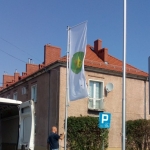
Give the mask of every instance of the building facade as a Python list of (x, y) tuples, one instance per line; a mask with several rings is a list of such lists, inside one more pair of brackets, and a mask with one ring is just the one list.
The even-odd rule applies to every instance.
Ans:
[[(26, 66), (26, 72), (23, 72), (21, 76), (19, 73), (15, 72), (13, 76), (3, 75), (3, 85), (0, 89), (0, 97), (2, 97), (25, 101), (32, 99), (35, 103), (35, 150), (43, 150), (46, 148), (47, 140), (50, 130), (53, 125), (57, 126), (59, 133), (64, 131), (65, 108), (66, 94), (66, 56), (61, 57), (61, 48), (49, 45), (44, 45), (44, 61), (42, 64), (36, 65), (29, 62)], [(86, 79), (89, 95), (90, 97), (75, 101), (69, 103), (68, 112), (68, 116), (91, 116), (98, 117), (100, 111), (109, 112), (112, 114), (111, 127), (109, 131), (109, 146), (108, 150), (121, 150), (122, 120), (122, 62), (113, 56), (109, 55), (107, 48), (102, 48), (102, 42), (103, 41), (99, 40), (94, 41), (94, 46), (88, 45), (86, 49), (87, 50), (85, 60), (85, 73)], [(149, 119), (149, 115), (148, 74), (128, 64), (127, 65), (126, 92), (126, 120), (143, 119)], [(0, 131), (3, 135), (4, 130), (3, 129), (8, 126), (11, 122), (16, 122), (12, 118), (17, 119), (17, 115), (14, 110), (10, 111), (14, 111), (11, 115), (6, 113), (8, 110), (5, 112), (1, 112), (1, 127)], [(10, 135), (6, 133), (5, 138), (0, 139), (1, 144), (5, 145), (7, 143), (11, 144), (17, 142), (7, 138), (6, 137)], [(106, 87), (109, 84), (113, 85), (113, 90), (107, 93)]]

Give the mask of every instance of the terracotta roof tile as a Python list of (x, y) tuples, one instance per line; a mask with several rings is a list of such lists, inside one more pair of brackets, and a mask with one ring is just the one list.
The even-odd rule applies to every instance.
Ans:
[[(92, 46), (88, 45), (87, 46), (85, 60), (84, 64), (88, 67), (88, 66), (91, 67), (103, 69), (115, 71), (120, 72), (124, 71), (123, 70), (122, 65), (122, 61), (108, 54), (108, 60), (109, 61), (105, 62), (100, 58), (99, 57), (94, 51)], [(128, 64), (126, 66), (126, 71), (127, 73), (136, 75), (148, 77), (148, 73), (142, 71)], [(60, 58), (59, 62), (60, 61), (66, 62), (66, 56), (65, 56), (61, 58)]]

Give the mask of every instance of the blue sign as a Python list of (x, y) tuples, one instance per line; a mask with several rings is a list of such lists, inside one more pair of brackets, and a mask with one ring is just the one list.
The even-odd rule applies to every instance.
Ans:
[(110, 113), (106, 113), (100, 112), (99, 115), (99, 123), (98, 127), (101, 128), (110, 128), (111, 120), (111, 114)]

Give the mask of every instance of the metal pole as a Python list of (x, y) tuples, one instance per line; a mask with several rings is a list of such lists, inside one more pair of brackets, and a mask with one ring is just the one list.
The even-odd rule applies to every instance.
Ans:
[(125, 150), (126, 144), (126, 121), (125, 123), (126, 119), (126, 0), (124, 0), (124, 31), (123, 35), (124, 33), (123, 42), (123, 77), (122, 92), (122, 97), (123, 95), (122, 102), (122, 150)]
[(49, 69), (48, 73), (49, 77), (49, 89), (48, 102), (48, 137), (50, 133), (49, 134), (50, 130), (50, 128), (49, 130), (50, 126), (50, 88), (51, 90), (50, 86), (50, 82), (51, 84), (50, 79), (51, 75), (51, 71)]
[(149, 83), (149, 115), (150, 113), (150, 57), (149, 55), (148, 62), (148, 71), (149, 75), (148, 79)]
[(144, 119), (146, 119), (146, 81), (144, 81)]
[(69, 28), (68, 26), (67, 28), (68, 34), (67, 49), (67, 60), (66, 75), (66, 95), (65, 110), (65, 137), (64, 146), (65, 150), (67, 149), (67, 125), (68, 111), (69, 97), (69, 72), (68, 71), (69, 63), (68, 58), (69, 60), (69, 52), (70, 48), (69, 47), (70, 43), (69, 45), (70, 41)]

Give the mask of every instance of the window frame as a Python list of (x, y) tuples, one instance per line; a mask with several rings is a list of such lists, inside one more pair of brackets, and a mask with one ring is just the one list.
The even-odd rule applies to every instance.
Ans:
[[(13, 99), (16, 100), (18, 99), (18, 93), (16, 92), (14, 92), (13, 95)], [(16, 98), (14, 98), (15, 94), (16, 96)]]
[[(104, 81), (100, 80), (89, 79), (88, 86), (88, 91), (89, 95), (88, 102), (88, 109), (91, 110), (104, 110)], [(97, 99), (99, 98), (95, 98), (96, 94), (96, 92), (95, 88), (96, 88), (94, 84), (94, 87), (93, 92), (94, 90), (93, 94), (93, 98), (90, 97), (90, 83), (91, 81), (95, 82), (102, 83), (102, 87), (101, 91), (102, 93), (101, 92), (102, 98)], [(96, 101), (99, 101), (97, 100), (101, 101), (102, 106), (99, 106), (99, 108), (96, 108)], [(91, 99), (93, 101), (93, 105), (91, 108), (89, 103), (90, 102)], [(100, 88), (99, 86), (99, 90), (100, 92)]]
[[(37, 102), (37, 92), (37, 84), (33, 84), (31, 87), (31, 99), (35, 102)], [(33, 95), (33, 92), (32, 91), (33, 87), (36, 87), (36, 92), (35, 90), (36, 93), (34, 93), (35, 95), (36, 94), (36, 97), (35, 96), (33, 97), (32, 93)]]
[(27, 93), (27, 89), (24, 85), (21, 90), (23, 96), (24, 95)]

